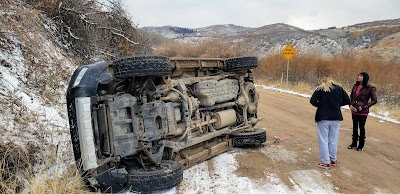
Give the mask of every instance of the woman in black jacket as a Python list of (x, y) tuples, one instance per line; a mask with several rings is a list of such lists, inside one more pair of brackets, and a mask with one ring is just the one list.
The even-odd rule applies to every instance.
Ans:
[(331, 165), (336, 165), (337, 161), (337, 146), (339, 134), (339, 130), (340, 122), (343, 118), (341, 111), (341, 106), (348, 105), (350, 102), (349, 96), (347, 94), (341, 86), (334, 84), (333, 79), (328, 77), (323, 79), (321, 85), (316, 89), (311, 98), (310, 102), (313, 106), (317, 107), (315, 118), (318, 128), (318, 134), (320, 157), (322, 163), (318, 163), (317, 166), (328, 170)]
[[(367, 72), (362, 72), (357, 75), (357, 80), (352, 89), (350, 97), (351, 98), (350, 109), (352, 113), (353, 126), (352, 143), (347, 147), (350, 149), (357, 148), (358, 151), (362, 151), (364, 147), (365, 141), (365, 125), (369, 110), (370, 107), (377, 103), (377, 99), (376, 90), (375, 86), (368, 84), (369, 76)], [(358, 128), (360, 128), (360, 135), (358, 135)], [(359, 141), (358, 147), (357, 145), (357, 141)]]

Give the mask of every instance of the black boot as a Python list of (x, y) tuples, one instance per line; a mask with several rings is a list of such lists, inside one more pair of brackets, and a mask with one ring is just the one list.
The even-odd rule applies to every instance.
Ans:
[(364, 138), (360, 138), (358, 148), (357, 146), (357, 151), (362, 151), (365, 143), (365, 136)]
[(348, 149), (353, 149), (357, 148), (357, 144), (358, 138), (360, 136), (354, 136), (353, 134), (352, 140), (352, 144), (348, 146)]

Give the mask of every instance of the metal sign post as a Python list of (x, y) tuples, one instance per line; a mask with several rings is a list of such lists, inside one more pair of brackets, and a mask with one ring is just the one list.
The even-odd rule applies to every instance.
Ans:
[(288, 90), (288, 82), (289, 66), (289, 62), (292, 57), (297, 53), (295, 49), (290, 45), (288, 45), (282, 50), (281, 54), (287, 59), (287, 68), (286, 83), (286, 87)]
[(286, 87), (288, 90), (288, 80), (289, 66), (289, 61), (291, 60), (287, 60), (287, 68), (286, 81)]

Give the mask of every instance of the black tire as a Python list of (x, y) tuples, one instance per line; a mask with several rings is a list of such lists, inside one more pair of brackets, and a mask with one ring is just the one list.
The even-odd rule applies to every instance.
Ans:
[(133, 56), (125, 58), (120, 59), (113, 62), (114, 66), (114, 76), (117, 78), (128, 78), (136, 76), (160, 76), (167, 75), (171, 73), (171, 64), (168, 58), (164, 56), (148, 55), (144, 55), (142, 56)]
[(267, 137), (266, 136), (266, 129), (254, 128), (256, 130), (252, 132), (245, 132), (233, 134), (230, 135), (233, 140), (233, 146), (238, 147), (246, 147), (259, 146), (263, 143), (266, 142)]
[[(97, 171), (98, 176), (96, 178), (99, 184), (97, 187), (90, 187), (93, 192), (97, 188), (106, 193), (119, 193), (124, 191), (128, 191), (128, 189), (126, 185), (127, 180), (127, 176), (123, 174), (122, 175), (117, 177), (113, 175), (110, 174), (110, 168), (112, 168), (108, 165), (103, 165), (105, 166), (101, 166), (96, 169)], [(89, 178), (89, 176), (87, 176), (83, 178)]]
[(182, 166), (179, 162), (171, 160), (161, 160), (161, 164), (164, 168), (151, 171), (144, 171), (143, 169), (133, 170), (129, 172), (128, 185), (131, 186), (131, 190), (141, 192), (149, 192), (158, 190), (169, 189), (177, 185), (182, 181), (183, 175), (183, 170)]
[(234, 58), (230, 58), (225, 60), (225, 66), (224, 70), (227, 71), (232, 71), (248, 69), (256, 68), (258, 65), (258, 61), (257, 57), (238, 57)]

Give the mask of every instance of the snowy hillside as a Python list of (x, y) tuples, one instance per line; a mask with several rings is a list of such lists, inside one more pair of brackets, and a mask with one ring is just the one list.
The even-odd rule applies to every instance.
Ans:
[(63, 51), (59, 42), (53, 38), (51, 33), (52, 27), (51, 21), (42, 20), (39, 13), (34, 10), (16, 6), (6, 12), (0, 12), (1, 17), (0, 24), (1, 28), (0, 39), (0, 122), (1, 142), (6, 143), (11, 142), (23, 146), (29, 143), (41, 150), (46, 150), (50, 152), (57, 152), (62, 155), (66, 155), (65, 159), (71, 159), (69, 139), (69, 128), (67, 119), (64, 95), (69, 76), (75, 64)]
[(216, 38), (221, 39), (227, 42), (243, 43), (245, 50), (249, 53), (253, 53), (260, 56), (265, 56), (274, 53), (278, 53), (288, 44), (293, 45), (298, 52), (307, 53), (320, 54), (328, 56), (335, 55), (344, 51), (355, 50), (362, 50), (368, 51), (380, 58), (398, 61), (400, 60), (400, 55), (397, 51), (399, 48), (398, 44), (388, 52), (383, 51), (382, 47), (379, 43), (390, 37), (398, 39), (400, 28), (400, 19), (386, 20), (357, 24), (340, 28), (332, 27), (327, 29), (313, 30), (309, 31), (293, 26), (281, 23), (273, 24), (255, 28), (244, 27), (231, 24), (227, 25), (216, 25), (199, 28), (194, 28), (192, 33), (177, 33), (168, 27), (144, 27), (145, 30), (154, 33), (185, 43), (196, 43), (210, 38), (214, 39)]

